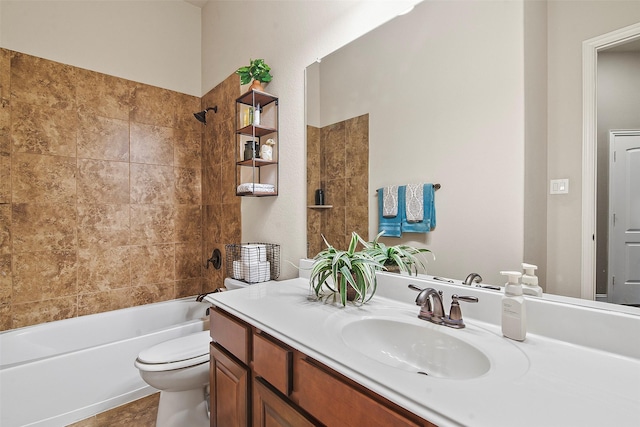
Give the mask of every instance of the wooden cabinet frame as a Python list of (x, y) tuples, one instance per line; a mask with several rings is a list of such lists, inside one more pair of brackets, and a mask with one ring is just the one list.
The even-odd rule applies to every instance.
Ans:
[(435, 427), (434, 425), (315, 360), (281, 342), (260, 330), (215, 307), (211, 311), (211, 334), (214, 341), (211, 345), (211, 427), (275, 426), (282, 427), (322, 426), (333, 427), (355, 426), (400, 427)]

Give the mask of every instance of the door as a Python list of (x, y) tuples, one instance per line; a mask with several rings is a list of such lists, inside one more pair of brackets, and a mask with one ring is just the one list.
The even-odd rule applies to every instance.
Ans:
[(640, 305), (640, 130), (632, 131), (610, 131), (609, 214), (609, 258), (608, 301), (618, 304)]
[(262, 378), (258, 377), (254, 379), (254, 394), (253, 403), (254, 407), (253, 414), (253, 427), (313, 427), (322, 425), (310, 420), (282, 396), (273, 389)]
[(212, 343), (210, 348), (211, 352), (210, 373), (211, 399), (211, 427), (246, 427), (250, 425), (249, 401), (249, 376), (248, 369), (230, 357), (216, 343)]

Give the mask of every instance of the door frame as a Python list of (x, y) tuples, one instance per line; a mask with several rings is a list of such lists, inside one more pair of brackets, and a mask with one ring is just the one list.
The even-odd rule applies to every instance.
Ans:
[(581, 280), (581, 298), (594, 300), (596, 292), (596, 233), (597, 161), (596, 151), (597, 145), (597, 55), (599, 51), (632, 41), (640, 38), (640, 22), (596, 37), (583, 42), (582, 46), (583, 54), (583, 132), (582, 155), (582, 235)]

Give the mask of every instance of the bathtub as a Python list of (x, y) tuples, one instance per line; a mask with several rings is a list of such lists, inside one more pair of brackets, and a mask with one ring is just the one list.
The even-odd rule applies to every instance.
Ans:
[(137, 399), (150, 395), (157, 391), (143, 382), (133, 362), (141, 350), (157, 343), (207, 329), (208, 325), (205, 315), (208, 304), (197, 302), (190, 298), (141, 306), (21, 328), (0, 333), (0, 427), (34, 426), (64, 426)]

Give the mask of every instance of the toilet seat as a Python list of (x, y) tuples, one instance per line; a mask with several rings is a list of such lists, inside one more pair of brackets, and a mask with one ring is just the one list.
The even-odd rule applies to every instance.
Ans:
[(208, 363), (210, 358), (209, 351), (209, 344), (211, 340), (210, 332), (207, 330), (160, 343), (140, 352), (135, 362), (135, 366), (140, 370), (154, 372), (180, 369), (198, 365), (204, 363)]

